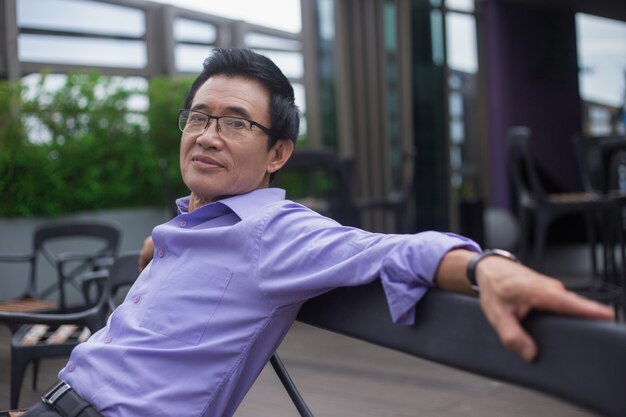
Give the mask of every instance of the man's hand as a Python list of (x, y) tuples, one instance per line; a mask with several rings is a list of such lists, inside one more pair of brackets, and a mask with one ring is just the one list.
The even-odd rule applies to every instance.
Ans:
[(152, 239), (149, 235), (144, 241), (140, 253), (138, 260), (138, 268), (141, 272), (153, 258), (154, 248), (154, 244)]
[(494, 256), (483, 259), (477, 266), (477, 280), (480, 290), (480, 303), (487, 318), (497, 332), (503, 344), (529, 362), (535, 359), (538, 353), (537, 345), (521, 326), (521, 321), (533, 310), (540, 310), (559, 314), (609, 320), (614, 319), (614, 311), (609, 307), (585, 298), (565, 289), (562, 282), (538, 273), (528, 268), (505, 259)]
[[(521, 321), (533, 310), (537, 310), (567, 315), (596, 319), (610, 320), (614, 319), (614, 313), (611, 308), (568, 291), (560, 281), (546, 276), (505, 258), (494, 256), (484, 258), (478, 264), (476, 270), (477, 283), (480, 289), (480, 303), (485, 315), (498, 334), (503, 344), (529, 362), (534, 360), (538, 353), (537, 345), (521, 325)], [(472, 292), (466, 273), (467, 264), (476, 253), (464, 250), (453, 250), (444, 256), (436, 275), (436, 285), (441, 288), (459, 292)]]

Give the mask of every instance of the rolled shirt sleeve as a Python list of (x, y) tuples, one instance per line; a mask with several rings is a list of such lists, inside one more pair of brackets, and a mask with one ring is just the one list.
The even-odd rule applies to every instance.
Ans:
[(275, 305), (285, 305), (299, 303), (337, 287), (363, 285), (380, 277), (394, 323), (410, 325), (414, 323), (414, 307), (429, 287), (433, 287), (435, 274), (444, 255), (451, 250), (461, 248), (479, 252), (479, 246), (471, 240), (454, 234), (429, 231), (415, 234), (378, 234), (344, 226), (298, 205), (281, 205), (279, 213), (268, 214), (258, 245), (258, 255), (259, 266), (257, 278), (261, 289)]

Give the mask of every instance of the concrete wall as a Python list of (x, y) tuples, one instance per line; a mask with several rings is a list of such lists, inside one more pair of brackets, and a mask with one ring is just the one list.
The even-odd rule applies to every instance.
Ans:
[[(120, 248), (120, 252), (140, 249), (144, 239), (150, 234), (153, 227), (168, 220), (169, 213), (168, 209), (140, 208), (138, 209), (126, 209), (79, 213), (63, 218), (88, 219), (100, 219), (114, 222), (119, 224), (122, 230), (122, 238)], [(4, 254), (31, 253), (33, 232), (38, 225), (54, 219), (42, 217), (35, 217), (31, 218), (0, 218), (0, 255)], [(24, 264), (0, 262), (0, 300), (17, 296), (23, 291), (29, 269)], [(44, 282), (49, 283), (54, 282), (54, 270), (46, 263), (41, 262), (41, 272), (45, 277)], [(78, 240), (63, 247), (63, 251), (79, 252), (84, 242)], [(78, 292), (70, 292), (70, 299), (76, 299)]]

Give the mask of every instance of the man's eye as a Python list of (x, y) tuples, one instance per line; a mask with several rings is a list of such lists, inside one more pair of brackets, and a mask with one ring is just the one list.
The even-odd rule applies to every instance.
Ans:
[(206, 122), (206, 117), (205, 117), (201, 115), (191, 115), (189, 119), (191, 123), (201, 123)]
[(234, 129), (242, 129), (246, 127), (246, 125), (245, 121), (237, 119), (226, 119), (224, 121), (227, 126)]

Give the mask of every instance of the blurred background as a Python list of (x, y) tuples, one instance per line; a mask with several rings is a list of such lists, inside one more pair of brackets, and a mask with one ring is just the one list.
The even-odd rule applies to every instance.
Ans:
[[(473, 205), (513, 209), (514, 199), (505, 160), (504, 138), (507, 127), (519, 124), (530, 126), (543, 174), (554, 189), (567, 192), (581, 188), (571, 140), (573, 134), (594, 135), (623, 134), (626, 87), (626, 12), (614, 2), (503, 0), (453, 0), (379, 1), (297, 0), (258, 2), (177, 1), (7, 0), (2, 3), (0, 75), (3, 81), (0, 180), (0, 216), (55, 215), (88, 209), (168, 205), (172, 198), (186, 193), (177, 173), (177, 129), (173, 121), (191, 80), (213, 47), (246, 46), (272, 57), (292, 81), (304, 116), (299, 147), (327, 148), (351, 161), (351, 198), (362, 203), (360, 224), (373, 230), (394, 231), (399, 223), (392, 204), (368, 204), (402, 195), (406, 210), (401, 211), (407, 230), (441, 229), (471, 232), (467, 216)], [(15, 102), (21, 102), (18, 118)]]
[[(525, 197), (512, 179), (507, 144), (508, 133), (513, 126), (526, 126), (531, 133), (530, 150), (546, 193), (589, 192), (574, 143), (577, 138), (588, 139), (594, 178), (601, 177), (601, 192), (626, 192), (626, 59), (626, 9), (622, 1), (608, 0), (214, 0), (1, 0), (0, 5), (0, 253), (29, 251), (34, 229), (55, 219), (106, 219), (119, 224), (123, 234), (119, 251), (138, 249), (153, 227), (171, 218), (173, 200), (188, 193), (179, 176), (177, 113), (201, 64), (214, 47), (249, 47), (272, 58), (294, 85), (297, 103), (304, 114), (297, 149), (332, 156), (341, 165), (341, 221), (375, 231), (404, 233), (429, 229), (458, 231), (486, 246), (496, 246), (518, 252), (533, 239), (532, 224), (520, 219)], [(546, 237), (547, 243), (581, 245), (589, 239), (580, 216), (554, 220)], [(599, 274), (577, 245), (575, 252), (552, 252), (547, 267), (551, 273)], [(461, 390), (461, 404), (476, 396), (477, 403), (501, 388), (495, 382), (470, 380), (454, 387), (445, 371), (441, 391)], [(13, 265), (0, 265), (0, 276), (12, 277), (2, 283), (0, 298), (14, 297), (22, 287), (21, 269)], [(315, 198), (325, 193), (339, 177), (333, 174), (330, 179), (313, 176)], [(285, 174), (288, 198), (306, 197), (305, 187)], [(297, 345), (292, 356), (310, 358), (296, 338), (285, 341)], [(514, 415), (506, 398), (493, 414)], [(620, 266), (608, 268), (605, 257), (604, 271), (609, 270), (615, 286)], [(308, 363), (299, 378), (306, 378), (317, 365)], [(550, 402), (551, 415), (575, 415), (568, 408), (557, 413)], [(301, 338), (311, 334), (298, 324), (294, 331)], [(482, 383), (484, 397), (467, 387)], [(466, 406), (460, 406), (458, 415), (470, 415)], [(612, 223), (613, 228), (623, 232), (622, 223)], [(407, 405), (407, 415), (413, 415), (414, 404)], [(366, 365), (355, 363), (356, 374)], [(478, 406), (475, 415), (486, 415)]]
[(0, 217), (58, 215), (92, 209), (168, 206), (173, 198), (187, 193), (178, 176), (176, 114), (193, 76), (213, 47), (246, 46), (272, 57), (294, 84), (297, 101), (304, 115), (299, 148), (328, 148), (350, 162), (350, 197), (359, 204), (359, 225), (386, 232), (431, 229), (462, 231), (481, 240), (483, 231), (473, 226), (484, 220), (480, 214), (492, 207), (514, 211), (515, 199), (506, 165), (504, 138), (508, 127), (520, 124), (530, 126), (542, 173), (553, 190), (572, 191), (581, 187), (571, 140), (573, 135), (623, 135), (626, 86), (626, 12), (614, 1), (453, 0), (377, 1), (320, 0), (244, 1), (5, 0), (1, 5), (0, 74), (2, 81), (0, 140)]

